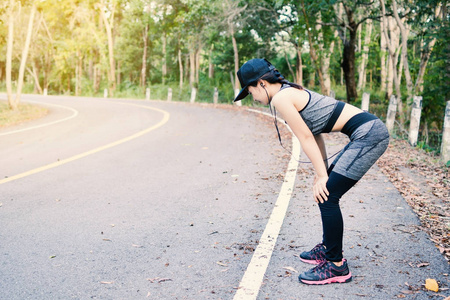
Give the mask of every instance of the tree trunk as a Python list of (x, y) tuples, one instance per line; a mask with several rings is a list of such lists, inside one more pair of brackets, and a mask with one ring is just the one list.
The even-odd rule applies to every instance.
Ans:
[(194, 49), (190, 49), (189, 57), (190, 65), (189, 80), (190, 78), (190, 88), (194, 87), (195, 79), (195, 51)]
[(202, 45), (200, 41), (196, 50), (195, 60), (196, 62), (196, 66), (195, 70), (196, 70), (195, 77), (195, 81), (198, 85), (199, 82), (199, 78), (200, 62), (200, 54), (202, 49)]
[(162, 36), (162, 56), (163, 54), (162, 63), (162, 81), (163, 85), (165, 84), (165, 80), (167, 75), (167, 64), (166, 60), (167, 52), (166, 48), (167, 44), (167, 38), (165, 33), (163, 33)]
[(185, 55), (185, 62), (184, 67), (185, 65), (184, 72), (184, 78), (189, 78), (190, 74), (190, 66), (189, 68), (190, 62), (190, 55)]
[(323, 85), (324, 87), (322, 91), (323, 94), (329, 96), (331, 89), (331, 80), (329, 72), (330, 60), (331, 55), (334, 49), (334, 39), (330, 44), (329, 50), (327, 53), (324, 49), (325, 46), (324, 41), (321, 23), (322, 23), (321, 17), (321, 13), (319, 12), (317, 21), (319, 24), (315, 26), (318, 33), (319, 52), (322, 53), (321, 67), (321, 71), (323, 75)]
[(94, 76), (93, 71), (93, 59), (91, 58), (89, 59), (88, 68), (88, 76), (89, 80), (93, 80), (94, 77), (92, 76)]
[(236, 90), (240, 88), (240, 84), (237, 75), (237, 73), (239, 69), (239, 56), (236, 39), (235, 40), (233, 24), (231, 24), (230, 32), (232, 40), (233, 49), (234, 53), (234, 70), (235, 68), (234, 77), (234, 90)]
[(397, 7), (396, 0), (393, 0), (392, 3), (394, 16), (401, 33), (402, 55), (401, 55), (403, 66), (404, 66), (405, 78), (407, 85), (408, 100), (412, 99), (413, 95), (413, 84), (412, 79), (410, 73), (408, 60), (407, 53), (407, 47), (408, 47), (407, 43), (408, 39), (409, 31), (405, 26), (399, 16), (397, 11)]
[(80, 95), (81, 91), (81, 87), (82, 69), (82, 57), (79, 50), (77, 50), (77, 59), (78, 59), (76, 67), (76, 80), (75, 95), (78, 96)]
[(384, 34), (384, 22), (380, 22), (380, 27), (381, 35), (380, 40), (381, 38), (380, 44), (381, 52), (380, 50), (381, 60), (380, 68), (381, 88), (380, 86), (381, 91), (386, 91), (387, 80), (387, 76), (386, 59), (387, 53), (386, 48), (387, 50), (386, 39)]
[[(354, 51), (355, 44), (352, 40), (344, 42), (343, 59), (342, 66), (344, 73), (344, 77), (346, 86), (347, 98), (347, 102), (353, 102), (357, 97), (356, 83), (355, 76), (355, 49)], [(354, 36), (355, 34), (350, 33)]]
[[(308, 39), (310, 47), (310, 52), (311, 60), (319, 77), (319, 81), (321, 88), (321, 90), (322, 94), (326, 94), (326, 92), (322, 70), (322, 63), (320, 57), (317, 56), (314, 43), (313, 40), (312, 32), (308, 30), (307, 31)], [(303, 16), (304, 16), (307, 28), (311, 28), (308, 17), (309, 17), (308, 13), (306, 12), (305, 5), (303, 0), (301, 0)]]
[(121, 62), (119, 61), (117, 61), (117, 65), (116, 80), (116, 85), (120, 86), (121, 82)]
[(178, 52), (179, 71), (180, 75), (180, 80), (179, 84), (180, 90), (182, 89), (183, 85), (184, 72), (183, 69), (183, 64), (182, 60), (181, 49), (179, 49)]
[(303, 66), (302, 62), (301, 49), (298, 44), (296, 46), (297, 58), (296, 81), (296, 83), (302, 86), (303, 84)]
[(315, 85), (315, 77), (316, 73), (314, 72), (312, 72), (308, 75), (310, 75), (308, 85), (308, 87), (314, 87)]
[(12, 54), (13, 50), (14, 28), (14, 14), (13, 16), (14, 8), (14, 0), (10, 0), (9, 6), (8, 29), (7, 49), (6, 60), (6, 79), (7, 97), (10, 108), (17, 111), (17, 106), (14, 101), (12, 97), (12, 81), (11, 77), (12, 67)]
[(143, 50), (142, 63), (140, 81), (140, 86), (143, 88), (145, 88), (146, 80), (146, 68), (147, 62), (148, 34), (148, 25), (147, 23), (144, 29), (143, 38), (144, 45)]
[(115, 3), (112, 9), (111, 17), (111, 21), (109, 22), (105, 14), (104, 9), (104, 4), (102, 0), (102, 5), (100, 6), (100, 10), (104, 25), (106, 30), (108, 42), (109, 65), (109, 70), (108, 75), (109, 85), (108, 83), (110, 97), (111, 95), (112, 97), (116, 88), (115, 71), (114, 45), (112, 30), (114, 18)]
[(20, 103), (20, 99), (23, 85), (24, 76), (26, 64), (29, 48), (31, 40), (32, 34), (33, 25), (36, 8), (34, 1), (31, 8), (31, 9), (28, 26), (26, 39), (25, 44), (23, 48), (20, 66), (19, 71), (19, 75), (18, 79), (17, 90), (15, 100), (15, 105), (16, 107)]
[(368, 19), (366, 25), (366, 32), (364, 40), (364, 44), (362, 48), (363, 50), (361, 63), (360, 63), (358, 72), (359, 76), (358, 83), (358, 88), (361, 89), (365, 88), (366, 84), (366, 67), (368, 56), (369, 48), (369, 44), (371, 40), (372, 27), (373, 27), (371, 19)]
[(357, 33), (358, 25), (354, 19), (354, 13), (350, 7), (344, 6), (344, 9), (346, 13), (348, 22), (347, 27), (349, 31), (349, 40), (345, 39), (343, 42), (343, 57), (342, 66), (344, 73), (347, 95), (347, 102), (352, 102), (357, 98), (357, 94), (355, 74), (355, 49), (357, 38)]
[(295, 74), (289, 61), (286, 51), (284, 51), (284, 54), (285, 60), (287, 64), (289, 70), (294, 79), (295, 82)]
[(415, 93), (421, 93), (423, 90), (423, 80), (425, 72), (426, 67), (437, 39), (433, 38), (429, 43), (427, 47), (423, 50), (421, 54), (421, 58), (419, 70), (414, 88)]
[(102, 79), (102, 73), (99, 65), (95, 65), (97, 66), (94, 66), (94, 90), (96, 94), (98, 92), (100, 88), (100, 84)]
[(42, 95), (43, 91), (40, 85), (38, 76), (38, 72), (36, 71), (36, 67), (34, 61), (32, 64), (32, 71), (30, 68), (26, 68), (30, 75), (33, 77), (34, 81), (34, 91)]
[[(394, 46), (391, 42), (391, 40), (388, 35), (388, 27), (386, 14), (384, 0), (380, 0), (381, 7), (382, 11), (382, 20), (384, 23), (384, 27), (383, 25), (384, 30), (383, 34), (385, 35), (387, 45), (389, 50), (389, 54), (392, 65), (393, 76), (396, 89), (396, 94), (398, 109), (398, 113), (400, 117), (400, 123), (402, 127), (404, 123), (403, 110), (401, 95), (400, 86), (397, 71), (397, 61)], [(392, 29), (390, 32), (393, 33)]]
[[(325, 56), (323, 60), (323, 65), (324, 83), (326, 91), (326, 95), (330, 95), (331, 89), (331, 79), (329, 71), (330, 65), (331, 56), (334, 51), (335, 42), (333, 38), (330, 44), (328, 54), (325, 54)], [(339, 32), (335, 31), (335, 33), (334, 38), (336, 38)]]
[(211, 44), (211, 47), (209, 53), (209, 60), (208, 73), (208, 77), (209, 79), (213, 79), (214, 77), (214, 71), (213, 56), (213, 52), (214, 44)]

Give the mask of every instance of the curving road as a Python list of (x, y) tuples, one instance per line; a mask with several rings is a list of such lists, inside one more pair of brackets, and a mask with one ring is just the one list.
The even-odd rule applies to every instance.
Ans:
[(131, 299), (150, 296), (154, 299), (188, 298), (193, 299), (208, 297), (213, 293), (229, 299), (234, 294), (269, 215), (282, 179), (271, 180), (286, 168), (266, 140), (273, 139), (273, 129), (250, 113), (235, 108), (219, 109), (211, 106), (174, 103), (63, 97), (29, 96), (23, 98), (49, 107), (50, 113), (46, 118), (0, 131), (0, 254), (0, 283), (3, 299), (68, 299), (72, 298)]
[[(353, 274), (353, 282), (344, 285), (308, 286), (297, 283), (297, 274), (312, 267), (299, 262), (296, 255), (320, 242), (320, 218), (317, 206), (311, 198), (310, 186), (313, 173), (309, 165), (292, 163), (287, 152), (280, 147), (271, 120), (244, 108), (167, 102), (25, 95), (22, 99), (48, 106), (50, 113), (44, 118), (18, 126), (0, 130), (0, 299), (257, 299), (390, 299), (408, 297), (419, 299), (449, 295), (448, 264), (424, 232), (418, 230), (420, 222), (398, 192), (375, 166), (341, 202), (346, 227), (344, 250)], [(438, 280), (441, 289), (438, 294), (423, 289), (426, 277)], [(327, 145), (330, 154), (342, 149), (344, 140), (331, 136)], [(296, 172), (298, 176), (294, 191), (288, 185), (293, 183)]]

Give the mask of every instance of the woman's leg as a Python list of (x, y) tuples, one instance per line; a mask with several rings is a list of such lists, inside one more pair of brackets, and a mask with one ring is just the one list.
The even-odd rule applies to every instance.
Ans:
[(328, 200), (323, 203), (319, 203), (321, 214), (323, 230), (323, 243), (326, 247), (325, 256), (328, 261), (339, 262), (342, 260), (342, 242), (344, 225), (339, 203), (340, 199), (349, 189), (355, 185), (357, 181), (334, 172), (330, 172), (327, 184), (327, 188), (329, 192)]
[(343, 221), (339, 203), (341, 197), (351, 188), (356, 184), (359, 179), (363, 176), (385, 151), (389, 142), (389, 136), (385, 126), (379, 119), (366, 123), (357, 128), (352, 135), (352, 140), (343, 150), (335, 160), (328, 170), (329, 174), (329, 178), (327, 184), (327, 188), (330, 194), (327, 201), (318, 204), (321, 212), (323, 231), (323, 242), (326, 248), (326, 259), (330, 261), (337, 262), (342, 260)]

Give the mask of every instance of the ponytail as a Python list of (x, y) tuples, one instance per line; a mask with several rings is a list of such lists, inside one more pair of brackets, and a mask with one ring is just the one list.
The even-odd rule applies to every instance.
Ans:
[(270, 83), (278, 83), (290, 85), (290, 86), (301, 90), (304, 88), (300, 85), (295, 83), (290, 82), (287, 80), (285, 78), (277, 69), (274, 69), (270, 71), (262, 76), (261, 79), (268, 81)]

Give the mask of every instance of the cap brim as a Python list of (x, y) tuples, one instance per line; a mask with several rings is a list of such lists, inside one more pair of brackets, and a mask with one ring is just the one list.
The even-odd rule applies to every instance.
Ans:
[(244, 99), (248, 94), (247, 87), (246, 85), (245, 87), (241, 89), (241, 90), (237, 96), (234, 100), (234, 102)]

